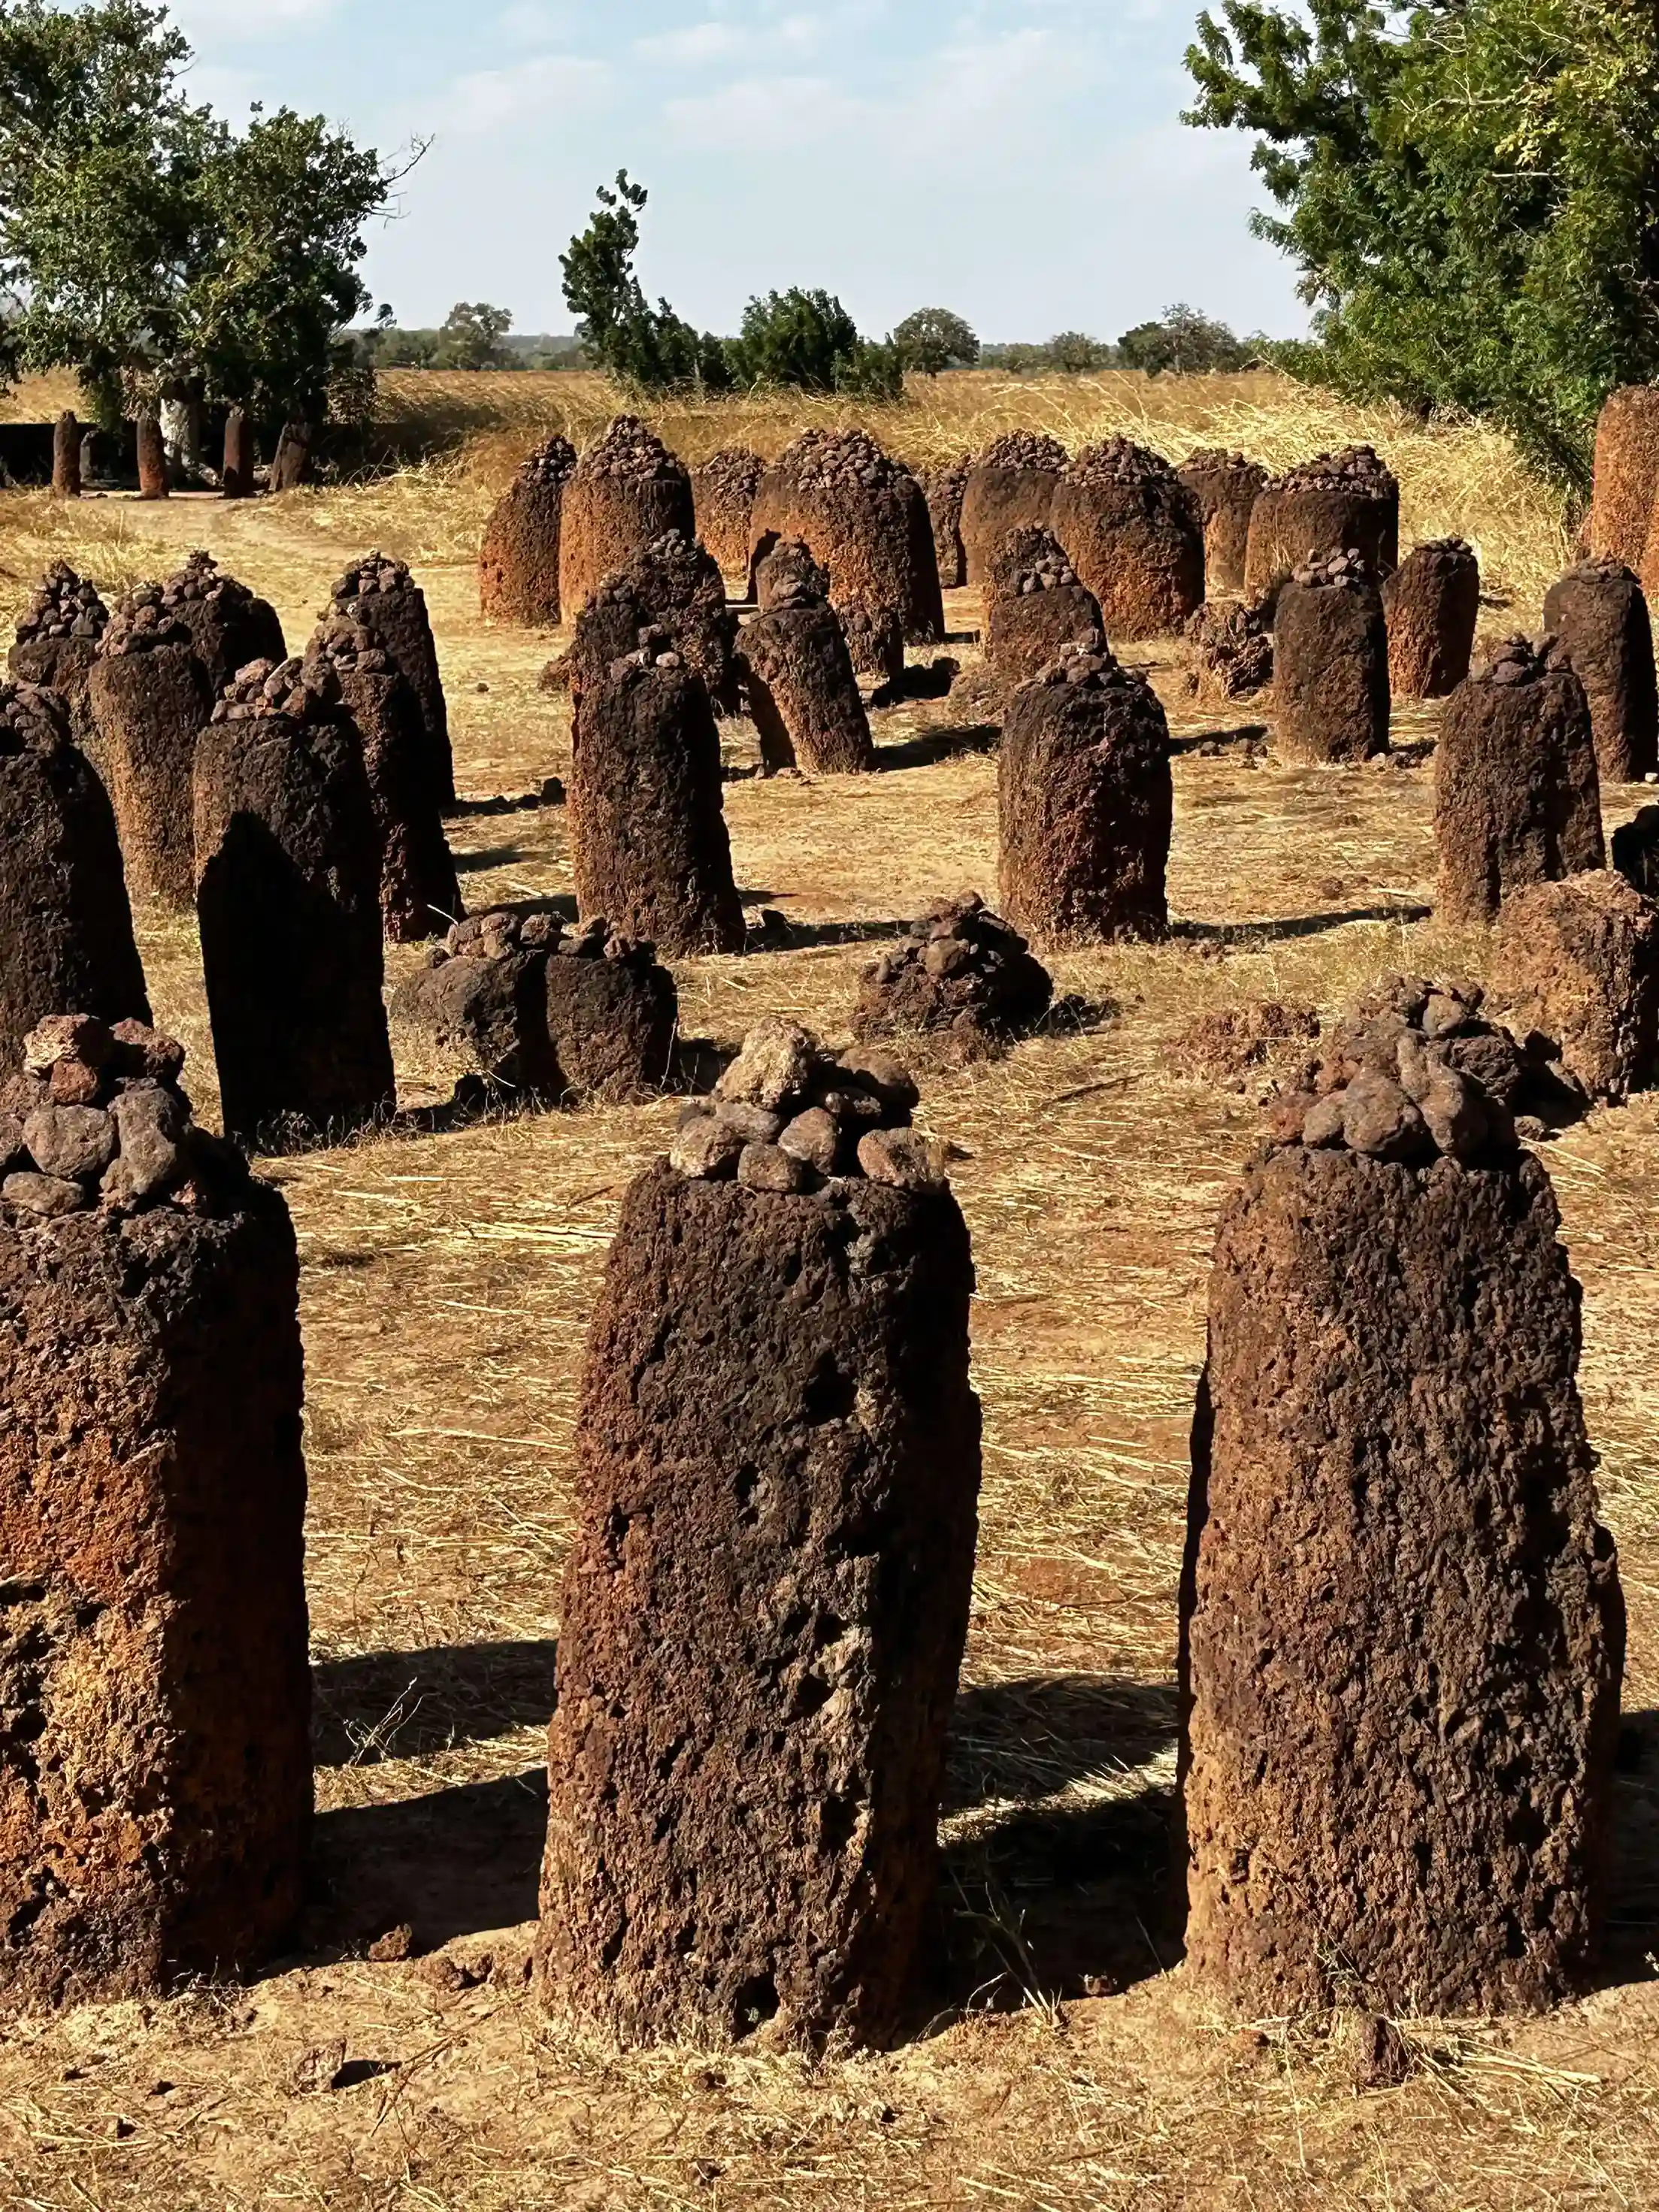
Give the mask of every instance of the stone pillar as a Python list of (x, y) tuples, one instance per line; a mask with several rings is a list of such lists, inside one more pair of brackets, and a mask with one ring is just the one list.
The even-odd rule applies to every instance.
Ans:
[(889, 2043), (915, 2016), (918, 1960), (933, 1901), (945, 1742), (968, 1622), (980, 1470), (980, 1412), (969, 1380), (969, 1240), (958, 1208), (907, 1120), (908, 1079), (826, 1061), (802, 1031), (768, 1023), (720, 1083), (717, 1112), (690, 1115), (667, 1160), (642, 1174), (626, 1197), (590, 1334), (577, 1435), (578, 1524), (562, 1597), (559, 1701), (550, 1735), (550, 1810), (538, 1958), (539, 1989), (551, 2010), (626, 2044), (684, 2041), (843, 2049)]
[(68, 709), (71, 735), (84, 751), (89, 748), (93, 735), (88, 694), (90, 674), (109, 621), (108, 611), (94, 586), (80, 576), (67, 562), (54, 562), (36, 586), (20, 621), (7, 665), (20, 682), (55, 690)]
[(1162, 457), (1121, 436), (1089, 449), (1071, 460), (1055, 487), (1050, 526), (1079, 576), (1097, 600), (1108, 638), (1142, 639), (1178, 632), (1205, 597), (1204, 544), (1196, 502)]
[(1474, 550), (1462, 539), (1449, 538), (1420, 543), (1383, 585), (1382, 597), (1387, 624), (1390, 688), (1395, 699), (1433, 699), (1449, 696), (1468, 675), (1480, 608), (1480, 569)]
[(140, 500), (155, 501), (170, 497), (170, 475), (160, 418), (151, 412), (140, 415), (137, 423), (137, 464)]
[(566, 619), (574, 619), (603, 580), (625, 567), (634, 556), (672, 528), (690, 539), (696, 532), (690, 477), (684, 466), (636, 416), (623, 414), (614, 420), (601, 440), (584, 454), (566, 483), (561, 521), (559, 596)]
[(406, 564), (374, 550), (348, 568), (332, 589), (333, 605), (371, 630), (412, 690), (419, 704), (426, 738), (428, 777), (434, 800), (442, 816), (455, 813), (458, 805), (446, 698), (425, 598)]
[(196, 893), (192, 824), (192, 771), (198, 740), (214, 708), (214, 689), (187, 630), (160, 602), (159, 587), (151, 585), (120, 602), (91, 672), (87, 693), (131, 888), (136, 895), (186, 908)]
[(270, 470), (270, 483), (272, 493), (285, 492), (302, 487), (309, 479), (313, 438), (313, 426), (301, 421), (289, 421), (281, 432)]
[(1659, 487), (1659, 387), (1633, 385), (1613, 392), (1604, 404), (1598, 420), (1595, 442), (1593, 501), (1589, 520), (1589, 550), (1593, 557), (1611, 559), (1649, 579), (1644, 562)]
[(828, 603), (805, 599), (756, 617), (741, 632), (737, 656), (750, 714), (756, 726), (764, 765), (772, 769), (799, 765), (811, 775), (868, 771), (877, 764), (869, 722), (840, 617)]
[(724, 576), (744, 579), (745, 592), (749, 587), (749, 553), (753, 504), (767, 465), (761, 456), (747, 447), (722, 448), (691, 469), (695, 535), (708, 549)]
[(1601, 1930), (1625, 1622), (1612, 1541), (1597, 1520), (1593, 1464), (1578, 1395), (1579, 1305), (1547, 1170), (1516, 1144), (1505, 1109), (1449, 1063), (1425, 986), (1404, 992), (1392, 1026), (1377, 1018), (1338, 1088), (1284, 1101), (1221, 1219), (1211, 1286), (1208, 1365), (1199, 1402), (1181, 1619), (1188, 1972), (1247, 2018), (1353, 2003), (1385, 2014), (1510, 2011), (1548, 2006), (1586, 1985)]
[(829, 573), (830, 601), (846, 619), (854, 606), (866, 608), (878, 629), (896, 625), (900, 642), (937, 642), (944, 635), (943, 602), (927, 503), (917, 480), (865, 432), (809, 430), (788, 446), (767, 473), (757, 492), (751, 519), (751, 568), (781, 538), (799, 539)]
[(483, 617), (529, 627), (557, 627), (562, 619), (559, 575), (563, 489), (578, 461), (574, 446), (560, 435), (545, 441), (528, 457), (486, 523), (479, 558), (480, 605)]
[(55, 498), (78, 499), (82, 492), (81, 440), (80, 427), (73, 412), (66, 410), (58, 418), (54, 427), (52, 490)]
[(225, 425), (222, 478), (222, 496), (228, 500), (244, 499), (253, 495), (256, 459), (254, 426), (245, 408), (239, 405), (230, 408)]
[(239, 672), (257, 659), (280, 663), (288, 657), (281, 622), (273, 607), (238, 580), (220, 570), (211, 554), (198, 550), (161, 587), (161, 605), (167, 614), (186, 630), (207, 673), (215, 700)]
[(920, 480), (927, 504), (942, 591), (960, 589), (968, 582), (966, 553), (962, 534), (962, 514), (967, 485), (973, 469), (972, 457), (963, 454), (952, 463), (925, 473)]
[(1249, 524), (1255, 501), (1267, 480), (1267, 470), (1239, 453), (1214, 449), (1194, 453), (1176, 470), (1177, 477), (1196, 501), (1205, 544), (1205, 596), (1211, 600), (1244, 591)]
[(1361, 762), (1389, 750), (1390, 713), (1389, 642), (1382, 606), (1367, 563), (1358, 556), (1337, 552), (1318, 556), (1300, 565), (1279, 592), (1274, 623), (1275, 734), (1279, 753), (1288, 762), (1322, 764)]
[(237, 1974), (260, 1965), (288, 1939), (300, 1912), (312, 1796), (297, 1255), (281, 1195), (252, 1179), (234, 1149), (193, 1127), (178, 1081), (183, 1050), (135, 1022), (106, 1028), (76, 1014), (46, 1022), (31, 1035), (0, 1115), (0, 1389), (8, 1413), (0, 1437), (0, 1686), (7, 1717), (0, 1766), (0, 2001), (24, 2007), (155, 1996), (186, 1978)]
[(964, 487), (960, 526), (965, 556), (967, 584), (988, 582), (993, 564), (1010, 537), (1020, 528), (1047, 528), (1050, 526), (1055, 487), (1069, 458), (1065, 446), (1048, 434), (1018, 430), (998, 438), (977, 458)]
[(1055, 536), (1045, 528), (1030, 528), (1012, 532), (992, 562), (985, 594), (984, 657), (1000, 684), (1011, 687), (1032, 679), (1056, 660), (1065, 646), (1105, 639), (1102, 610), (1093, 593), (1084, 585)]
[(1659, 904), (1632, 886), (1622, 874), (1600, 869), (1522, 887), (1504, 901), (1495, 936), (1492, 982), (1494, 994), (1516, 1034), (1547, 1038), (1567, 1073), (1590, 1098), (1619, 1103), (1659, 1081)]
[(1544, 603), (1544, 629), (1558, 636), (1586, 694), (1601, 780), (1609, 783), (1638, 783), (1659, 767), (1659, 686), (1656, 683), (1653, 636), (1646, 600), (1637, 578), (1622, 564), (1607, 558), (1576, 565), (1551, 586)]
[(1272, 604), (1289, 575), (1316, 550), (1333, 547), (1359, 551), (1376, 577), (1386, 578), (1398, 564), (1400, 491), (1397, 481), (1369, 446), (1317, 456), (1269, 481), (1260, 491), (1251, 509), (1243, 591), (1250, 605)]

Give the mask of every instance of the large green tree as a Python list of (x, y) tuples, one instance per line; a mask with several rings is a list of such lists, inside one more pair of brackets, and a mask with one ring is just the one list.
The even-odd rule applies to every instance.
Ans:
[(695, 385), (721, 390), (731, 382), (725, 354), (719, 339), (699, 333), (678, 316), (665, 298), (653, 309), (647, 301), (634, 267), (641, 237), (640, 217), (649, 200), (647, 189), (631, 181), (625, 170), (617, 173), (615, 188), (599, 187), (597, 207), (586, 230), (574, 238), (561, 260), (566, 302), (578, 318), (577, 331), (586, 352), (620, 381), (652, 392)]
[(1659, 377), (1659, 11), (1640, 0), (1425, 0), (1408, 7), (1367, 0), (1310, 0), (1296, 7), (1225, 0), (1218, 15), (1205, 13), (1187, 61), (1199, 93), (1188, 121), (1255, 133), (1254, 163), (1278, 210), (1257, 213), (1253, 226), (1300, 264), (1304, 295), (1316, 312), (1313, 343), (1284, 350), (1289, 366), (1352, 394), (1493, 415), (1539, 459), (1564, 477), (1586, 479), (1595, 410), (1614, 385)]

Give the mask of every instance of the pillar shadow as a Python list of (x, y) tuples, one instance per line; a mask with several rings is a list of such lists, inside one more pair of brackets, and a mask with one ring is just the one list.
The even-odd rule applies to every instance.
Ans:
[(453, 857), (458, 874), (463, 875), (520, 862), (527, 856), (522, 845), (514, 844), (489, 848), (475, 851), (453, 850)]
[(1659, 1712), (1650, 1709), (1626, 1713), (1621, 1728), (1613, 1797), (1613, 1831), (1607, 1929), (1601, 1980), (1607, 1986), (1653, 1978), (1653, 1958), (1659, 1954)]
[(1267, 740), (1269, 735), (1268, 725), (1260, 723), (1249, 723), (1229, 729), (1201, 732), (1170, 738), (1169, 748), (1171, 755), (1200, 753), (1208, 748), (1237, 746), (1253, 747)]
[(1318, 935), (1352, 924), (1366, 922), (1418, 923), (1431, 919), (1434, 909), (1431, 906), (1407, 902), (1396, 902), (1271, 921), (1231, 924), (1184, 921), (1170, 923), (1168, 934), (1170, 939), (1233, 945), (1299, 939)]
[(964, 1689), (958, 1693), (951, 1720), (945, 1811), (957, 1813), (989, 1799), (1050, 1796), (1083, 1776), (1137, 1768), (1175, 1744), (1177, 1723), (1176, 1686), (1108, 1676), (1065, 1675), (1030, 1677)]
[(881, 774), (932, 766), (956, 757), (995, 752), (1000, 742), (1001, 728), (995, 723), (981, 723), (954, 727), (932, 728), (894, 744), (883, 744), (876, 749), (876, 771)]
[(461, 1743), (486, 1741), (527, 1725), (545, 1725), (556, 1701), (556, 1641), (507, 1641), (404, 1652), (381, 1652), (320, 1662), (313, 1668), (314, 1759), (319, 1767), (378, 1765), (385, 1760), (422, 1756)]

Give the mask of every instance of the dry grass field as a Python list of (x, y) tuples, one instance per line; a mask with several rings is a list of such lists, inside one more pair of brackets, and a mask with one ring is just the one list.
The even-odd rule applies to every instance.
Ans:
[[(945, 1818), (940, 1972), (912, 2040), (890, 2054), (823, 2065), (763, 2052), (610, 2054), (548, 2032), (526, 1990), (580, 1359), (586, 1315), (624, 1184), (663, 1145), (677, 1107), (553, 1114), (273, 1162), (301, 1237), (319, 1776), (315, 1894), (303, 1954), (251, 1985), (10, 2027), (0, 2044), (0, 2203), (41, 2212), (549, 2212), (556, 2207), (823, 2212), (1007, 2207), (1503, 2212), (1659, 2202), (1659, 1696), (1657, 1098), (1594, 1117), (1546, 1149), (1586, 1298), (1583, 1392), (1632, 1616), (1626, 1707), (1644, 1731), (1644, 1762), (1621, 1780), (1615, 1935), (1602, 1990), (1541, 2022), (1405, 2022), (1418, 2069), (1401, 2089), (1357, 2095), (1336, 2022), (1224, 2021), (1185, 1984), (1165, 1895), (1177, 1577), (1212, 1219), (1252, 1141), (1255, 1099), (1188, 1073), (1179, 1043), (1202, 1012), (1273, 996), (1333, 1014), (1373, 976), (1402, 967), (1480, 971), (1486, 948), (1432, 920), (1431, 710), (1401, 715), (1390, 762), (1347, 772), (1281, 768), (1249, 729), (1189, 710), (1175, 645), (1143, 651), (1177, 738), (1170, 941), (1053, 963), (1094, 1018), (965, 1073), (913, 1054), (975, 1243), (975, 1365), (987, 1420), (981, 1547)], [(430, 599), (449, 693), (465, 815), (453, 828), (470, 902), (564, 897), (570, 886), (559, 809), (482, 811), (477, 802), (534, 791), (568, 761), (568, 708), (535, 689), (553, 639), (480, 624), (472, 558), (488, 503), (544, 425), (591, 434), (614, 404), (592, 379), (389, 378), (388, 406), (434, 428), (430, 458), (391, 477), (237, 507), (0, 496), (0, 613), (59, 550), (110, 589), (204, 545), (275, 602), (298, 645), (346, 557), (375, 543), (416, 562)], [(790, 918), (795, 949), (679, 966), (687, 1030), (727, 1041), (769, 1011), (842, 1035), (868, 945), (941, 893), (995, 884), (994, 739), (945, 700), (879, 714), (880, 773), (837, 782), (756, 779), (748, 726), (726, 724), (728, 820), (744, 896)], [(1482, 550), (1492, 628), (1530, 627), (1568, 543), (1562, 514), (1489, 433), (1346, 410), (1269, 378), (1157, 382), (1115, 377), (1032, 382), (948, 377), (873, 425), (898, 453), (925, 461), (1024, 422), (1077, 440), (1127, 428), (1175, 455), (1222, 441), (1279, 464), (1338, 441), (1371, 439), (1402, 477), (1407, 539), (1458, 529)], [(214, 1112), (199, 970), (189, 927), (139, 915), (157, 1018), (186, 1039), (198, 1112)], [(802, 421), (842, 411), (746, 402), (657, 410), (658, 425), (690, 457), (738, 440), (775, 451)], [(971, 664), (975, 596), (951, 600), (951, 653)], [(399, 1074), (414, 1098), (440, 1080), (404, 1039)], [(379, 1962), (370, 1945), (407, 1922), (416, 1956)], [(1610, 823), (1644, 795), (1608, 791)]]

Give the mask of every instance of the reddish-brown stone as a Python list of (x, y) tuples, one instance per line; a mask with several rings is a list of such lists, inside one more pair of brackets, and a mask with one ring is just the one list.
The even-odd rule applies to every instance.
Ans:
[(747, 624), (739, 636), (738, 663), (750, 716), (755, 723), (764, 764), (772, 770), (797, 765), (812, 775), (865, 771), (876, 765), (868, 719), (840, 617), (826, 602), (805, 598), (777, 605)]
[(1173, 810), (1167, 721), (1152, 688), (1102, 651), (1073, 652), (1015, 692), (1005, 724), (999, 779), (1001, 899), (1008, 921), (1043, 946), (1158, 936), (1168, 925), (1165, 882)]
[(962, 533), (962, 515), (967, 486), (974, 467), (973, 457), (963, 454), (952, 462), (925, 472), (920, 479), (927, 503), (941, 586), (945, 591), (961, 588), (968, 582), (966, 552)]
[(789, 538), (803, 542), (829, 573), (831, 600), (846, 619), (854, 607), (865, 609), (876, 623), (896, 623), (902, 638), (918, 643), (938, 641), (944, 635), (943, 604), (927, 500), (915, 477), (863, 431), (812, 431), (796, 440), (769, 470), (757, 495), (751, 521), (751, 570), (778, 541)]
[(1605, 865), (1599, 782), (1588, 703), (1564, 647), (1550, 638), (1539, 652), (1519, 635), (1503, 644), (1493, 660), (1478, 666), (1449, 701), (1442, 720), (1436, 759), (1436, 832), (1440, 858), (1438, 908), (1443, 918), (1462, 922), (1489, 922), (1509, 896), (1520, 886)]
[(529, 627), (556, 627), (561, 623), (560, 570), (562, 515), (564, 489), (578, 462), (574, 446), (556, 434), (544, 441), (526, 459), (487, 520), (479, 559), (481, 612), (485, 618)]
[(1244, 591), (1249, 523), (1256, 498), (1267, 481), (1267, 471), (1243, 454), (1219, 448), (1193, 453), (1176, 473), (1196, 501), (1204, 538), (1206, 598), (1214, 599)]
[(1047, 528), (1031, 527), (1013, 532), (992, 562), (986, 592), (985, 658), (999, 683), (1010, 687), (1031, 679), (1056, 660), (1064, 646), (1105, 638), (1101, 609), (1092, 592), (1082, 584), (1055, 537)]
[(1251, 604), (1272, 603), (1292, 571), (1322, 549), (1334, 547), (1361, 552), (1377, 577), (1387, 578), (1399, 563), (1399, 483), (1370, 447), (1359, 447), (1316, 457), (1269, 481), (1260, 491), (1251, 511), (1243, 594)]
[(1388, 750), (1390, 714), (1389, 642), (1382, 602), (1363, 556), (1333, 552), (1299, 566), (1279, 592), (1274, 623), (1275, 737), (1282, 757), (1298, 763), (1334, 763), (1363, 761)]
[(1203, 706), (1221, 708), (1259, 695), (1274, 681), (1274, 651), (1266, 610), (1247, 608), (1242, 601), (1208, 601), (1189, 619), (1184, 633), (1193, 649), (1187, 678), (1188, 689)]
[(135, 939), (114, 816), (104, 787), (69, 736), (61, 703), (52, 694), (27, 685), (0, 684), (0, 1063), (15, 1060), (25, 1036), (46, 1016), (70, 1007), (109, 1022), (150, 1018), (143, 974)]
[(738, 618), (729, 605), (720, 567), (699, 541), (672, 530), (641, 550), (619, 574), (670, 647), (704, 684), (717, 714), (737, 711), (738, 697), (733, 654), (738, 632)]
[(290, 420), (281, 431), (270, 473), (270, 489), (274, 494), (301, 488), (309, 480), (313, 436), (313, 427), (306, 422)]
[[(259, 659), (280, 662), (288, 657), (281, 623), (273, 607), (236, 579), (220, 570), (214, 556), (204, 550), (191, 553), (183, 567), (160, 586), (160, 608), (185, 628), (208, 676), (215, 700), (241, 668)], [(134, 605), (145, 604), (153, 587), (145, 586), (134, 595)]]
[(744, 578), (746, 592), (750, 586), (749, 555), (753, 504), (768, 465), (759, 454), (744, 447), (721, 448), (690, 471), (696, 538), (706, 546), (724, 576)]
[(425, 734), (429, 787), (441, 815), (453, 814), (458, 805), (446, 699), (425, 599), (406, 564), (374, 550), (349, 568), (333, 587), (332, 602), (337, 609), (373, 632), (413, 691), (420, 707)]
[(1390, 687), (1395, 698), (1433, 699), (1448, 696), (1468, 675), (1480, 608), (1480, 571), (1476, 555), (1464, 541), (1455, 538), (1419, 543), (1382, 586), (1382, 598), (1387, 623)]
[[(830, 1182), (782, 1143), (749, 1141), (732, 1182), (686, 1178), (665, 1162), (636, 1180), (626, 1199), (590, 1335), (578, 1428), (578, 1529), (561, 1601), (560, 1696), (550, 1736), (550, 1812), (542, 1890), (538, 1975), (550, 2008), (623, 2041), (853, 2047), (890, 2042), (912, 2017), (916, 1967), (934, 1894), (945, 1739), (967, 1627), (979, 1482), (980, 1413), (969, 1379), (969, 1243), (950, 1191), (842, 1175)], [(838, 1097), (854, 1079), (826, 1069), (823, 1082), (747, 1110), (811, 1143), (817, 1093)], [(903, 1129), (866, 1133), (858, 1152), (884, 1176), (906, 1175), (917, 1140)]]
[(656, 961), (653, 945), (617, 935), (602, 916), (550, 945), (543, 978), (545, 1027), (560, 1073), (560, 1094), (624, 1103), (642, 1102), (664, 1089), (672, 1072), (678, 1021), (678, 995), (672, 972)]
[(867, 1040), (915, 1032), (946, 1032), (957, 1056), (970, 1059), (997, 1053), (1042, 1021), (1053, 997), (1052, 978), (1016, 931), (987, 908), (979, 894), (969, 893), (932, 908), (911, 928), (907, 941), (882, 953), (864, 975), (851, 1025), (854, 1037)]
[(1514, 1031), (1546, 1038), (1568, 1074), (1593, 1098), (1620, 1102), (1659, 1080), (1659, 904), (1634, 889), (1620, 872), (1595, 869), (1555, 882), (1524, 885), (1504, 902), (1493, 946), (1492, 992)]
[(988, 582), (994, 562), (1016, 530), (1049, 527), (1055, 486), (1069, 459), (1065, 447), (1047, 434), (1023, 430), (1007, 434), (991, 442), (974, 465), (964, 489), (959, 527), (965, 555), (967, 584)]
[(91, 671), (109, 621), (108, 611), (94, 586), (82, 579), (67, 562), (58, 561), (46, 572), (18, 622), (15, 642), (9, 653), (9, 670), (16, 681), (57, 690), (68, 709), (71, 731), (76, 744), (94, 757), (96, 750), (87, 694)]
[(604, 580), (624, 568), (640, 551), (672, 529), (695, 540), (696, 521), (690, 478), (684, 466), (637, 417), (625, 413), (614, 420), (601, 440), (584, 454), (565, 486), (561, 522), (560, 599), (565, 618), (574, 620)]
[(1358, 2003), (1389, 2014), (1506, 2011), (1551, 2004), (1585, 1984), (1602, 1923), (1625, 1621), (1612, 1541), (1597, 1522), (1593, 1463), (1577, 1389), (1580, 1307), (1546, 1169), (1515, 1144), (1506, 1112), (1451, 1066), (1424, 1016), (1425, 984), (1412, 1025), (1382, 1037), (1342, 1091), (1279, 1103), (1280, 1143), (1255, 1159), (1223, 1212), (1210, 1291), (1208, 1366), (1194, 1428), (1182, 1664), (1188, 1971), (1249, 2018)]
[(137, 422), (137, 455), (140, 500), (155, 501), (169, 497), (171, 486), (168, 465), (159, 416), (147, 412), (139, 416)]
[(1559, 637), (1584, 690), (1590, 714), (1599, 771), (1603, 782), (1638, 782), (1659, 767), (1659, 687), (1656, 684), (1653, 637), (1646, 601), (1636, 576), (1618, 561), (1605, 559), (1575, 565), (1552, 586), (1544, 602), (1545, 629)]
[(325, 669), (307, 680), (298, 660), (271, 669), (257, 663), (225, 693), (198, 744), (194, 778), (194, 828), (203, 963), (226, 1132), (268, 1150), (327, 1135), (336, 1139), (391, 1112), (396, 1099), (382, 990), (380, 845), (361, 745)]
[(1140, 639), (1177, 632), (1204, 599), (1204, 544), (1196, 502), (1164, 459), (1124, 438), (1113, 438), (1079, 454), (1069, 463), (1055, 485), (1050, 525), (1080, 579), (1097, 600), (1109, 638)]
[(192, 769), (198, 738), (214, 707), (213, 685), (182, 620), (160, 606), (154, 586), (122, 601), (102, 641), (88, 685), (88, 709), (98, 734), (99, 755), (115, 813), (131, 889), (135, 895), (186, 908), (194, 899), (195, 878), (192, 823)]
[(64, 410), (54, 424), (52, 489), (54, 497), (68, 499), (78, 498), (82, 494), (81, 428), (72, 410)]
[(1613, 392), (1602, 406), (1596, 430), (1593, 500), (1589, 522), (1589, 550), (1592, 557), (1612, 559), (1641, 575), (1645, 585), (1651, 581), (1644, 562), (1659, 486), (1659, 386), (1632, 386)]
[(254, 494), (257, 457), (254, 423), (245, 408), (234, 405), (228, 411), (222, 449), (222, 495), (227, 501), (249, 498)]

